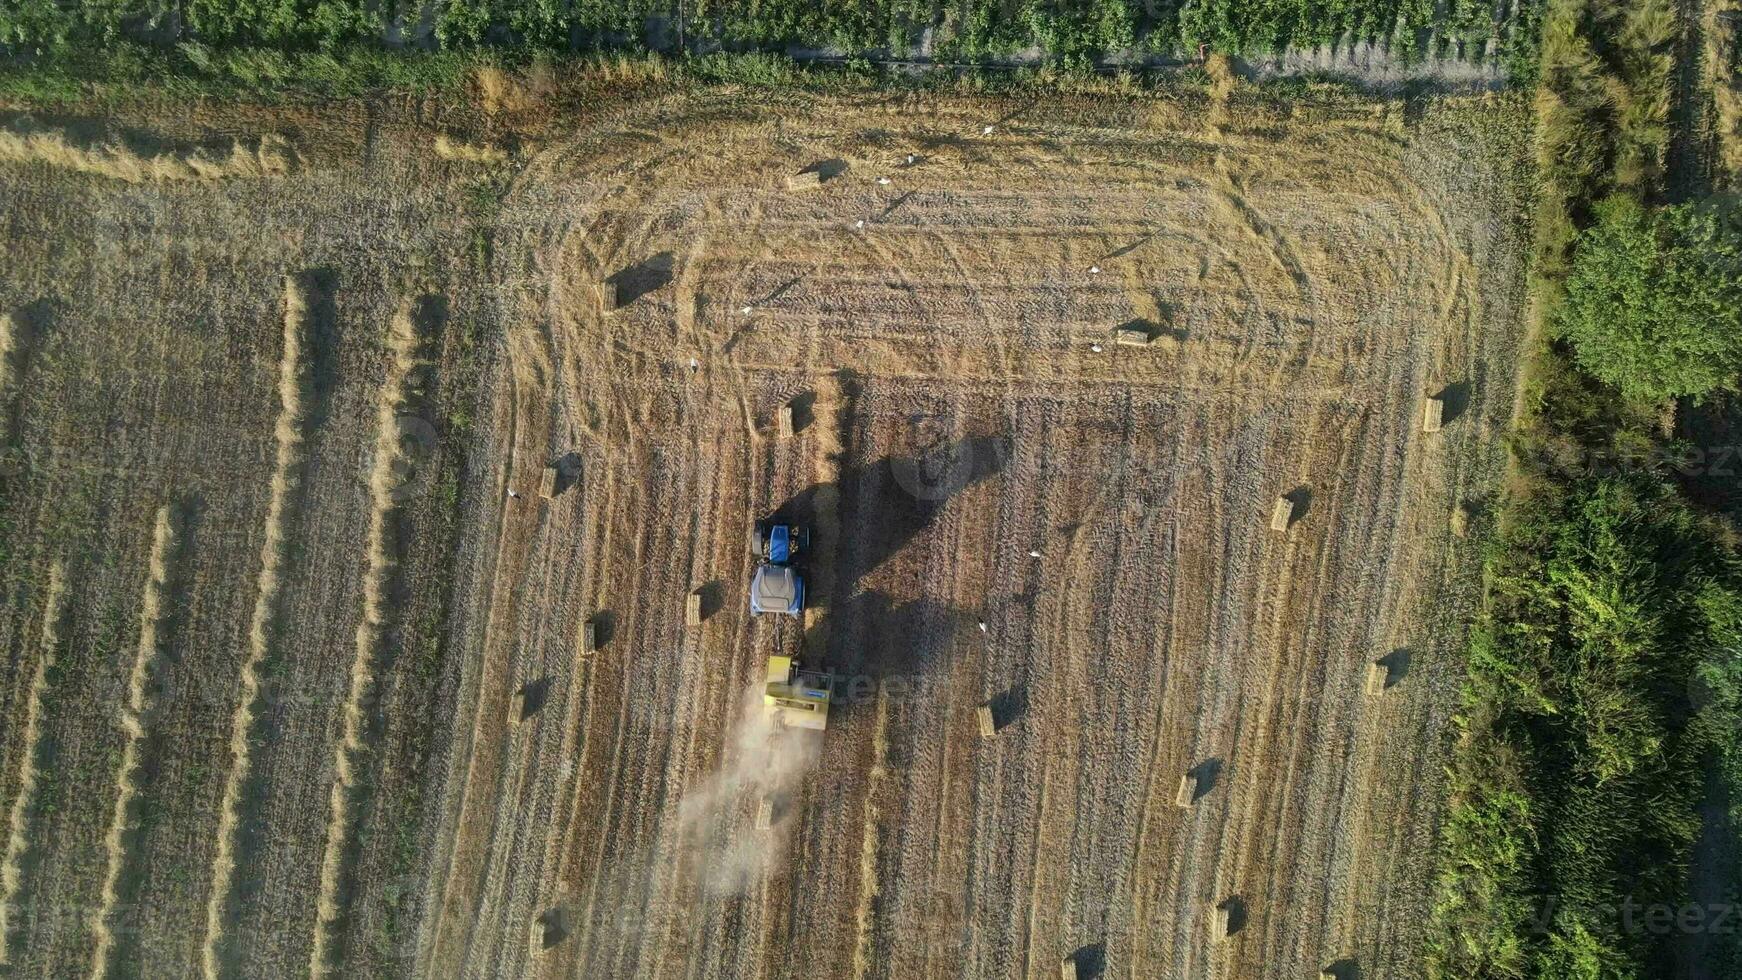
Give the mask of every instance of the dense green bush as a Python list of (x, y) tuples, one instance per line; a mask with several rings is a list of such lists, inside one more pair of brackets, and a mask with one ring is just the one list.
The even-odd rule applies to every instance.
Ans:
[(1649, 211), (1627, 196), (1607, 200), (1599, 209), (1597, 223), (1582, 234), (1556, 322), (1583, 370), (1634, 398), (1649, 400), (1702, 394), (1719, 387), (1732, 387), (1742, 366), (1742, 225), (1733, 209), (1699, 203)]
[(1742, 572), (1668, 485), (1648, 475), (1587, 481), (1554, 500), (1537, 499), (1512, 527), (1490, 571), (1489, 605), (1471, 640), (1459, 764), (1454, 770), (1430, 966), (1431, 977), (1643, 977), (1670, 958), (1671, 938), (1645, 928), (1643, 916), (1652, 905), (1682, 909), (1711, 754), (1734, 760), (1742, 751), (1741, 683)]

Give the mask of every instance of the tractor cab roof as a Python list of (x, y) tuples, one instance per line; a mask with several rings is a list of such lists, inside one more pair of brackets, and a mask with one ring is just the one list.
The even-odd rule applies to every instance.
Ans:
[(791, 566), (765, 564), (758, 567), (751, 584), (751, 597), (753, 610), (757, 612), (780, 612), (796, 614), (802, 602), (803, 581)]

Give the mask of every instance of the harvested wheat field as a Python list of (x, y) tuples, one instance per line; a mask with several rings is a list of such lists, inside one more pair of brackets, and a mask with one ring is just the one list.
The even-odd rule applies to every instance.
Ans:
[[(1453, 512), (1478, 515), (1499, 476), (1523, 317), (1523, 106), (1503, 98), (1387, 103), (1315, 87), (1018, 100), (921, 94), (810, 95), (656, 86), (594, 92), (581, 108), (484, 115), (412, 104), (200, 110), (183, 118), (45, 121), (75, 152), (0, 159), (4, 319), (0, 787), (6, 822), (3, 970), (18, 977), (1056, 977), (1067, 958), (1083, 977), (1414, 977), (1477, 541), (1452, 535)], [(804, 619), (749, 615), (750, 522), (777, 514), (811, 529)], [(826, 733), (770, 733), (754, 704), (771, 653), (798, 654), (838, 676)], [(294, 164), (165, 178), (115, 160), (212, 159), (262, 145)]]

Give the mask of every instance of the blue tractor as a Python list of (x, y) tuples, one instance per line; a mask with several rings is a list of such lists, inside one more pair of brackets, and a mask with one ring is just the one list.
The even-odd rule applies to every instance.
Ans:
[(750, 600), (752, 613), (781, 613), (798, 617), (802, 611), (805, 597), (805, 584), (803, 578), (791, 563), (808, 547), (808, 531), (792, 524), (758, 521), (753, 530), (750, 544), (752, 555), (760, 561), (751, 581)]

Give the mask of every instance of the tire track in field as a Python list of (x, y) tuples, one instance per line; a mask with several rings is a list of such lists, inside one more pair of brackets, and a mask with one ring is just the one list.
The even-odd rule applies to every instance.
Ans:
[[(1148, 486), (1161, 448), (1151, 434), (1165, 427), (1165, 414), (1129, 388), (1074, 405), (1094, 419), (1119, 418), (1102, 439), (1078, 446), (1078, 472), (1101, 474), (1101, 490), (1082, 511), (1069, 515), (1080, 526), (1071, 547), (1099, 559), (1100, 583), (1087, 573), (1076, 579), (1092, 589), (1082, 607), (1090, 619), (1077, 625), (1071, 636), (1091, 637), (1100, 623), (1102, 653), (1089, 646), (1079, 684), (1084, 698), (1076, 783), (1065, 796), (1074, 803), (1071, 821), (1054, 836), (1070, 843), (1050, 850), (1053, 878), (1059, 882), (1051, 923), (1043, 920), (1037, 961), (1050, 966), (1064, 956), (1088, 956), (1080, 951), (1118, 939), (1108, 969), (1129, 952), (1133, 895), (1146, 815), (1159, 806), (1172, 806), (1174, 769), (1162, 767), (1157, 742), (1168, 721), (1161, 712), (1168, 696), (1165, 648), (1168, 610), (1176, 590), (1174, 565), (1159, 558), (1171, 547), (1170, 508), (1156, 503)], [(1115, 453), (1111, 466), (1095, 465), (1104, 452)], [(1071, 429), (1091, 432), (1089, 422), (1072, 424)]]
[(468, 963), (480, 917), (486, 912), (480, 902), (489, 874), (490, 835), (476, 832), (477, 821), (493, 827), (488, 816), (502, 803), (501, 790), (513, 772), (489, 767), (505, 758), (507, 687), (514, 673), (514, 622), (521, 605), (527, 564), (542, 523), (530, 500), (505, 497), (509, 487), (535, 485), (523, 471), (534, 431), (541, 432), (543, 378), (549, 376), (528, 362), (527, 338), (512, 330), (506, 342), (508, 362), (501, 371), (507, 390), (498, 402), (506, 452), (495, 482), (486, 491), (492, 499), (502, 500), (493, 556), (491, 583), (484, 610), (485, 626), (465, 755), (455, 762), (461, 767), (460, 787), (453, 817), (455, 823), (440, 892), (441, 911), (425, 969), (441, 973), (455, 973)]
[[(746, 616), (731, 625), (728, 669), (714, 671), (716, 692), (708, 701), (714, 711), (696, 718), (692, 738), (702, 782), (685, 790), (685, 799), (696, 798), (700, 804), (684, 814), (685, 848), (672, 884), (674, 909), (687, 910), (673, 921), (670, 957), (680, 960), (674, 969), (661, 970), (662, 975), (700, 980), (743, 975), (760, 949), (762, 904), (767, 867), (751, 854), (748, 863), (732, 865), (737, 879), (722, 884), (712, 861), (738, 861), (749, 847), (769, 843), (760, 853), (765, 862), (772, 859), (781, 829), (757, 832), (746, 818), (750, 797), (764, 791), (740, 777), (753, 776), (741, 759), (746, 748), (738, 733), (747, 706), (737, 699), (744, 691), (743, 679), (759, 656), (772, 651), (779, 629), (771, 636), (767, 617)], [(711, 400), (727, 414), (735, 407), (745, 426), (738, 432), (723, 431), (742, 438), (723, 443), (717, 487), (743, 486), (742, 498), (725, 492), (718, 499), (720, 527), (746, 527), (783, 501), (798, 497), (792, 441), (770, 437), (756, 427), (752, 397), (735, 366), (726, 367), (730, 374)], [(721, 534), (714, 537), (715, 565), (723, 573), (727, 609), (737, 605), (732, 597), (750, 560), (744, 546), (745, 535)], [(722, 734), (716, 741), (705, 738), (710, 731)], [(755, 401), (767, 402), (765, 391)]]
[[(734, 894), (743, 891), (756, 869), (732, 863), (743, 855), (726, 848), (716, 849), (706, 832), (716, 824), (707, 810), (719, 806), (718, 774), (710, 771), (711, 761), (723, 772), (733, 761), (730, 746), (711, 754), (704, 733), (730, 733), (741, 720), (742, 704), (736, 695), (734, 652), (720, 637), (739, 635), (746, 607), (725, 600), (738, 588), (721, 573), (741, 567), (744, 536), (722, 534), (724, 526), (744, 527), (744, 474), (734, 474), (716, 443), (697, 449), (698, 484), (707, 497), (696, 502), (688, 562), (691, 581), (713, 591), (715, 606), (700, 628), (690, 631), (676, 687), (664, 773), (669, 786), (660, 827), (667, 855), (649, 877), (650, 927), (643, 932), (639, 960), (667, 976), (685, 964), (692, 951), (675, 940), (699, 906), (692, 891)], [(716, 406), (741, 404), (739, 393), (714, 391), (711, 385), (699, 394), (692, 387), (680, 401), (702, 442), (720, 430)], [(686, 874), (685, 868), (697, 868), (701, 874)]]
[(220, 980), (220, 944), (224, 941), (226, 907), (232, 890), (243, 783), (248, 775), (250, 759), (249, 736), (261, 687), (259, 671), (276, 637), (280, 582), (287, 560), (287, 526), (291, 498), (300, 491), (304, 435), (302, 428), (309, 388), (306, 352), (310, 329), (311, 286), (304, 276), (286, 276), (284, 283), (284, 312), (282, 346), (277, 391), (281, 408), (275, 426), (276, 455), (256, 586), (257, 598), (250, 624), (248, 652), (240, 672), (241, 694), (232, 719), (230, 745), (231, 760), (222, 797), (201, 961), (204, 980)]
[[(572, 733), (560, 719), (568, 718), (578, 704), (576, 641), (580, 618), (572, 613), (573, 597), (584, 588), (591, 573), (571, 557), (575, 509), (564, 500), (579, 489), (572, 486), (550, 501), (540, 503), (544, 517), (526, 575), (529, 598), (520, 613), (519, 634), (538, 638), (523, 644), (515, 681), (529, 696), (543, 699), (536, 712), (515, 725), (505, 759), (514, 777), (499, 799), (481, 925), (489, 944), (472, 952), (480, 974), (549, 973), (548, 961), (558, 958), (553, 948), (532, 948), (528, 936), (535, 920), (551, 914), (560, 934), (573, 914), (560, 883), (551, 881), (550, 841), (561, 832), (558, 815), (574, 768), (568, 756)], [(559, 384), (553, 409), (562, 418), (562, 394)], [(567, 936), (555, 942), (566, 946)]]
[(102, 980), (112, 972), (116, 924), (111, 921), (118, 907), (137, 901), (137, 889), (122, 883), (137, 843), (137, 833), (129, 828), (137, 819), (136, 802), (140, 791), (137, 781), (142, 746), (154, 723), (152, 688), (160, 682), (159, 671), (168, 626), (170, 581), (180, 550), (180, 515), (168, 503), (157, 510), (145, 582), (140, 600), (139, 633), (127, 690), (127, 702), (121, 711), (121, 722), (126, 738), (117, 772), (116, 796), (112, 818), (105, 840), (106, 868), (93, 924), (94, 944), (91, 969), (92, 980)]
[[(599, 570), (606, 566), (603, 557), (609, 551), (610, 516), (613, 512), (611, 484), (594, 476), (603, 468), (583, 463), (583, 479), (591, 478), (585, 488), (578, 482), (565, 492), (582, 497), (582, 503), (573, 505), (583, 541), (576, 559), (577, 593), (584, 603), (574, 624), (576, 650), (570, 661), (570, 691), (565, 701), (552, 817), (545, 830), (538, 867), (544, 870), (538, 886), (567, 921), (574, 922), (580, 914), (565, 866), (565, 845), (576, 817), (576, 803), (581, 791), (578, 785), (585, 753), (592, 738), (590, 724), (595, 703), (597, 660), (607, 652), (604, 646), (587, 655), (581, 655), (578, 635), (581, 625), (608, 606), (603, 594), (606, 578)], [(573, 940), (564, 944), (559, 955), (546, 954), (547, 963), (537, 974), (543, 976), (566, 976), (573, 956)], [(589, 503), (595, 485), (604, 499), (597, 504)]]
[[(900, 682), (903, 691), (919, 677), (940, 668), (938, 648), (952, 631), (947, 617), (940, 624), (937, 609), (917, 603), (899, 606), (889, 599), (890, 628), (879, 628), (879, 664), (873, 670), (877, 686), (870, 736), (870, 748), (858, 858), (854, 930), (853, 976), (860, 980), (887, 964), (888, 952), (879, 941), (887, 917), (899, 907), (905, 884), (900, 873), (900, 841), (894, 816), (906, 813), (902, 783), (911, 752), (907, 740), (927, 708), (908, 694), (898, 697), (892, 682)], [(956, 552), (947, 546), (959, 541), (961, 521), (956, 510), (940, 499), (915, 500), (920, 516), (912, 519), (914, 539), (883, 559), (884, 566), (866, 571), (886, 575), (911, 566), (943, 594), (935, 600), (945, 602), (956, 592), (954, 583), (964, 563), (948, 560)], [(944, 448), (960, 445), (961, 422), (957, 405), (943, 428)], [(890, 444), (889, 467), (897, 456), (931, 447), (914, 446), (904, 437)], [(917, 488), (889, 488), (885, 493), (914, 493)]]
[[(636, 514), (632, 544), (612, 561), (620, 569), (612, 579), (614, 595), (659, 597), (650, 602), (630, 603), (613, 626), (610, 659), (600, 662), (596, 678), (620, 684), (615, 730), (608, 743), (599, 745), (609, 756), (580, 767), (577, 794), (597, 784), (603, 788), (602, 799), (590, 806), (578, 799), (572, 849), (585, 846), (584, 829), (599, 835), (578, 890), (576, 927), (571, 938), (580, 975), (632, 975), (659, 962), (657, 937), (665, 935), (671, 924), (658, 869), (672, 866), (676, 843), (671, 819), (684, 771), (675, 743), (685, 725), (678, 711), (699, 678), (685, 678), (697, 656), (690, 630), (682, 625), (682, 597), (694, 586), (697, 550), (708, 535), (684, 533), (697, 525), (695, 494), (701, 483), (703, 433), (678, 445), (650, 445), (645, 468), (622, 473), (635, 485), (618, 496), (626, 513)], [(715, 626), (712, 618), (700, 630), (704, 636)]]
[[(596, 362), (612, 360), (612, 342), (604, 336), (578, 336), (560, 328), (573, 316), (599, 316), (590, 294), (570, 286), (563, 274), (566, 250), (577, 240), (589, 277), (614, 266), (623, 247), (613, 236), (613, 216), (643, 197), (632, 180), (603, 191), (585, 210), (598, 212), (583, 233), (572, 233), (580, 219), (571, 216), (536, 255), (548, 280), (542, 304), (554, 368), (551, 411), (572, 440), (578, 427), (596, 441), (592, 451), (584, 454), (577, 482), (546, 506), (546, 524), (537, 553), (543, 554), (540, 594), (547, 596), (552, 578), (563, 596), (578, 595), (585, 604), (577, 616), (563, 616), (567, 602), (556, 602), (556, 623), (547, 608), (538, 629), (576, 643), (560, 656), (550, 686), (562, 696), (540, 714), (559, 712), (564, 720), (554, 735), (543, 732), (525, 740), (520, 766), (542, 774), (536, 785), (545, 796), (532, 818), (540, 823), (524, 831), (516, 825), (516, 845), (505, 859), (520, 864), (542, 834), (540, 873), (536, 878), (515, 874), (513, 908), (525, 923), (503, 925), (494, 960), (518, 956), (512, 937), (525, 935), (520, 926), (530, 927), (531, 915), (552, 908), (567, 934), (555, 948), (544, 950), (527, 969), (540, 975), (563, 976), (582, 941), (573, 933), (584, 928), (590, 914), (577, 898), (571, 859), (572, 824), (587, 789), (586, 755), (594, 748), (590, 722), (611, 679), (601, 664), (622, 642), (611, 640), (611, 578), (602, 571), (614, 563), (619, 457), (603, 448), (617, 439), (633, 457), (634, 427), (626, 424), (619, 432), (601, 431), (598, 401), (612, 405), (606, 427), (630, 420), (634, 401), (612, 381), (631, 368), (597, 370)], [(600, 651), (584, 659), (578, 654), (579, 630), (584, 619), (603, 613)], [(583, 543), (571, 553), (568, 541), (578, 527)], [(545, 759), (554, 741), (558, 759)], [(555, 601), (547, 597), (540, 604), (548, 608)], [(636, 173), (652, 164), (645, 159)]]
[[(1017, 956), (1025, 954), (1030, 917), (1018, 894), (1033, 895), (1035, 850), (1030, 844), (1047, 808), (1052, 759), (1042, 730), (1053, 726), (1052, 710), (1036, 704), (1034, 713), (975, 754), (965, 902), (968, 938), (963, 958), (974, 976), (1015, 976)], [(985, 679), (998, 678), (999, 685), (1038, 687), (1053, 680), (1037, 655), (1030, 663), (1028, 653), (1045, 647), (1046, 638), (1061, 635), (1064, 612), (1058, 594), (1041, 591), (1028, 550), (1044, 545), (1042, 530), (1050, 496), (1064, 490), (1052, 469), (1054, 440), (1065, 437), (1058, 402), (1045, 397), (1018, 400), (1010, 430), (1014, 451), (1008, 477), (1010, 490), (1002, 496), (993, 540), (1005, 551), (991, 556), (998, 605), (987, 612)]]
[[(1339, 517), (1360, 474), (1349, 465), (1361, 446), (1350, 434), (1359, 427), (1359, 409), (1341, 418), (1315, 419), (1311, 424), (1338, 423), (1339, 432), (1316, 434), (1310, 444), (1336, 453), (1334, 461), (1308, 459), (1313, 472), (1296, 471), (1296, 483), (1313, 485), (1314, 508), (1289, 533), (1297, 539), (1277, 571), (1267, 630), (1270, 665), (1254, 719), (1242, 726), (1240, 737), (1252, 753), (1251, 765), (1241, 784), (1241, 809), (1234, 819), (1233, 850), (1226, 894), (1245, 903), (1248, 919), (1241, 932), (1222, 943), (1229, 971), (1238, 976), (1255, 963), (1266, 967), (1305, 959), (1303, 949), (1278, 949), (1278, 933), (1317, 913), (1304, 905), (1292, 921), (1272, 914), (1287, 896), (1283, 872), (1324, 843), (1311, 819), (1292, 817), (1301, 802), (1296, 786), (1303, 773), (1302, 755), (1314, 746), (1311, 740), (1297, 739), (1282, 745), (1272, 733), (1302, 731), (1301, 713), (1312, 708), (1300, 694), (1324, 684), (1309, 685), (1306, 673), (1323, 662), (1313, 654), (1324, 647), (1325, 618), (1310, 611), (1299, 613), (1300, 596), (1337, 594), (1331, 585), (1348, 565), (1340, 560), (1343, 541), (1323, 529), (1343, 527)], [(1292, 838), (1270, 832), (1273, 827), (1299, 826), (1300, 831)]]
[[(618, 676), (604, 665), (621, 644), (614, 635), (601, 635), (601, 646), (576, 673), (580, 691), (576, 699), (576, 716), (571, 720), (576, 734), (573, 787), (568, 796), (568, 818), (552, 829), (550, 868), (556, 888), (569, 899), (574, 922), (591, 923), (593, 909), (577, 897), (576, 836), (572, 829), (584, 811), (589, 788), (587, 759), (595, 744), (603, 740), (595, 727), (594, 717), (610, 690), (606, 683)], [(596, 485), (604, 500), (591, 511), (592, 531), (584, 565), (589, 575), (589, 614), (615, 614), (616, 601), (622, 594), (613, 595), (609, 588), (612, 579), (598, 571), (615, 563), (618, 544), (613, 533), (620, 523), (620, 490), (614, 470), (602, 460), (587, 459), (582, 472), (589, 491)], [(551, 970), (557, 976), (570, 975), (576, 950), (585, 946), (587, 936), (583, 932), (564, 947), (562, 958)], [(616, 732), (608, 741), (614, 745), (621, 737), (621, 711)], [(570, 492), (581, 492), (579, 485)]]
[[(932, 943), (902, 942), (902, 930), (942, 905), (946, 912), (956, 906), (954, 884), (940, 871), (949, 859), (942, 853), (961, 838), (954, 825), (967, 811), (946, 806), (952, 785), (969, 786), (968, 780), (952, 780), (951, 764), (958, 753), (966, 759), (995, 749), (995, 743), (981, 743), (972, 721), (975, 705), (1004, 698), (1003, 690), (985, 691), (991, 684), (976, 656), (987, 636), (975, 627), (976, 617), (985, 617), (984, 577), (995, 558), (988, 550), (992, 509), (981, 504), (999, 492), (995, 473), (986, 473), (987, 480), (939, 486), (949, 499), (925, 502), (938, 512), (923, 523), (910, 545), (915, 576), (928, 584), (927, 595), (896, 607), (891, 649), (883, 652), (889, 666), (879, 672), (880, 689), (890, 703), (886, 730), (888, 770), (879, 806), (890, 818), (881, 826), (871, 951), (874, 977), (905, 976), (932, 953)], [(995, 460), (977, 458), (980, 452), (1000, 453), (969, 434), (1001, 428), (997, 401), (978, 391), (952, 396), (940, 434), (945, 451), (968, 447), (967, 459), (978, 477), (980, 467), (995, 471)], [(898, 446), (901, 454), (927, 450), (909, 438)], [(907, 561), (896, 574), (905, 577)]]

